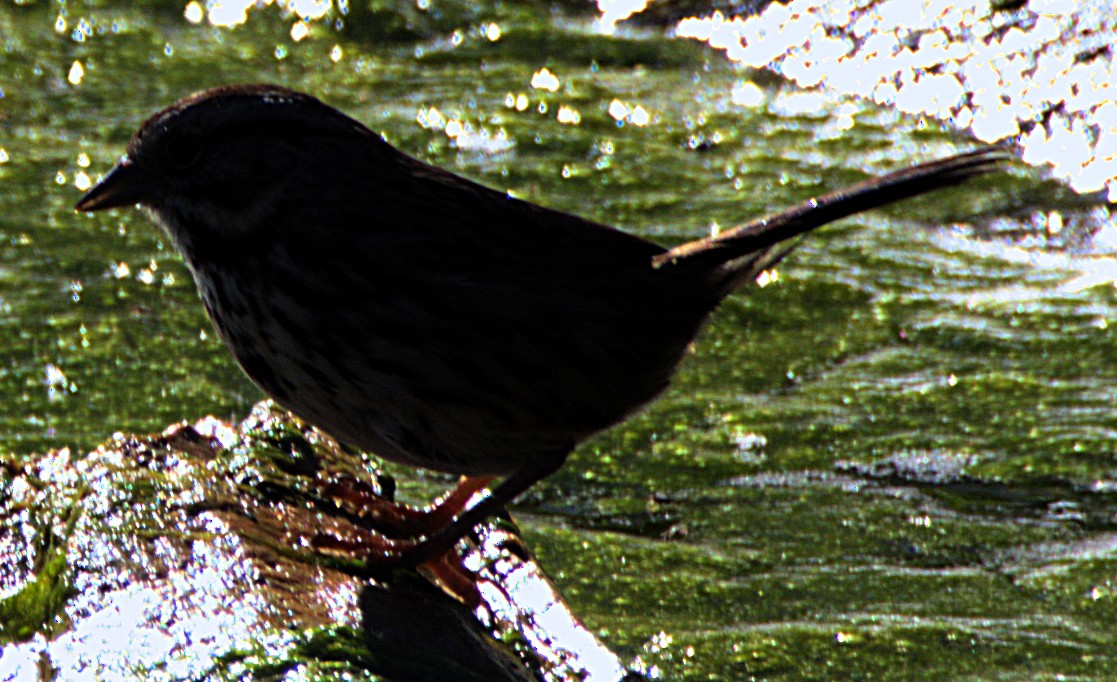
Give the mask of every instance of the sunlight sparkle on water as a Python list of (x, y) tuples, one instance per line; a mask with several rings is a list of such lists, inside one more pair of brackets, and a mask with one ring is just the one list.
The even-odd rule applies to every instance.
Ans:
[(80, 84), (85, 74), (84, 68), (80, 61), (74, 61), (71, 66), (68, 73), (67, 79), (70, 84), (76, 86)]
[(197, 1), (189, 2), (184, 10), (184, 17), (186, 21), (192, 24), (199, 24), (205, 19), (205, 12), (202, 6)]
[(517, 111), (522, 112), (526, 110), (530, 105), (530, 101), (526, 94), (521, 93), (517, 95), (512, 93), (507, 93), (505, 100), (505, 107), (512, 108)]
[(601, 14), (598, 20), (598, 27), (603, 33), (610, 34), (614, 32), (616, 24), (632, 15), (643, 11), (647, 6), (647, 0), (598, 0), (597, 4)]
[(756, 107), (763, 103), (765, 98), (765, 94), (763, 90), (753, 82), (743, 82), (735, 85), (731, 91), (731, 101), (735, 104), (746, 107)]
[(231, 27), (239, 25), (247, 21), (248, 9), (256, 4), (253, 0), (240, 0), (227, 2), (219, 0), (206, 0), (206, 13), (209, 23), (215, 26), (226, 27)]
[[(275, 4), (294, 13), (303, 22), (321, 19), (327, 15), (333, 4), (328, 0), (268, 0), (261, 2), (254, 0), (208, 0), (205, 4), (205, 14), (210, 24), (222, 27), (233, 27), (247, 22), (249, 9)], [(200, 23), (201, 6), (196, 2), (191, 2), (186, 7), (184, 13), (186, 20), (192, 23)]]
[(561, 105), (556, 117), (559, 122), (565, 124), (576, 125), (581, 122), (581, 114), (575, 109), (566, 105)]
[(1053, 175), (1083, 194), (1106, 190), (1108, 201), (1117, 201), (1117, 64), (1111, 46), (1117, 38), (1117, 0), (1088, 3), (1047, 0), (1005, 12), (991, 7), (988, 0), (971, 0), (961, 3), (944, 0), (838, 0), (830, 3), (796, 0), (788, 4), (774, 3), (748, 18), (727, 17), (721, 13), (683, 19), (676, 26), (676, 35), (702, 41), (748, 67), (770, 69), (833, 100), (858, 95), (909, 114), (931, 116), (971, 132), (979, 140), (991, 143), (1029, 131), (1019, 142), (1026, 163), (1051, 165)]
[(533, 74), (530, 82), (531, 88), (545, 90), (551, 92), (556, 92), (560, 87), (560, 82), (556, 75), (545, 67)]

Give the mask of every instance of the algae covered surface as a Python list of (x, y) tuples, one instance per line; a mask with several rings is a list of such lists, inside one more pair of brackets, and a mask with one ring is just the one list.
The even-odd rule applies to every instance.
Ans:
[[(1117, 640), (1117, 440), (1113, 254), (1092, 235), (1099, 209), (1020, 166), (992, 178), (845, 221), (811, 236), (762, 283), (727, 300), (701, 335), (673, 387), (649, 409), (580, 447), (563, 469), (528, 493), (513, 510), (527, 540), (576, 613), (629, 667), (655, 679), (732, 680), (1111, 679)], [(594, 28), (592, 6), (528, 3), (347, 3), (305, 22), (273, 5), (251, 9), (237, 26), (213, 26), (200, 3), (0, 2), (0, 348), (0, 446), (11, 469), (66, 447), (73, 462), (117, 432), (147, 433), (207, 415), (239, 420), (262, 395), (242, 376), (209, 327), (186, 269), (142, 213), (127, 209), (89, 217), (71, 210), (83, 188), (108, 171), (144, 118), (191, 91), (232, 82), (273, 82), (312, 93), (355, 117), (412, 155), (523, 198), (605, 222), (668, 244), (702, 236), (883, 171), (973, 147), (974, 143), (932, 121), (797, 89), (727, 63), (722, 55), (649, 26), (606, 34)], [(33, 592), (36, 607), (60, 615), (36, 636), (50, 638), (66, 628), (74, 588), (58, 559), (73, 500), (59, 499), (52, 519), (26, 522), (25, 544), (39, 548), (33, 583), (5, 574), (0, 614), (26, 611)], [(347, 633), (325, 640), (298, 622), (268, 623), (274, 638), (315, 650), (344, 651)], [(453, 483), (445, 478), (392, 466), (403, 499), (423, 502)]]

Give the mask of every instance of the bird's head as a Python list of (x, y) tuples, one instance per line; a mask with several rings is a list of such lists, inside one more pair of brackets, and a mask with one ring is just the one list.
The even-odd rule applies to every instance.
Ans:
[(190, 245), (200, 239), (228, 240), (257, 233), (294, 193), (304, 194), (312, 186), (329, 186), (328, 178), (307, 182), (315, 175), (336, 173), (329, 161), (331, 150), (366, 146), (387, 146), (359, 123), (312, 97), (274, 85), (238, 85), (207, 90), (185, 98), (148, 119), (131, 140), (126, 153), (114, 168), (74, 206), (79, 211), (93, 211), (138, 204), (150, 210), (178, 247), (189, 257)]

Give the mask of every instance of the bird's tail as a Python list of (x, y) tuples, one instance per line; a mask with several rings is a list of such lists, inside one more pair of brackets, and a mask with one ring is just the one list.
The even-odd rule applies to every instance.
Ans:
[(709, 273), (712, 287), (721, 295), (725, 295), (741, 284), (752, 279), (787, 255), (795, 247), (782, 244), (787, 240), (844, 217), (943, 188), (960, 184), (968, 180), (997, 170), (1008, 157), (1007, 151), (997, 147), (990, 147), (921, 164), (858, 183), (851, 186), (807, 201), (792, 208), (710, 237), (680, 245), (655, 257), (652, 265), (657, 268), (694, 268)]

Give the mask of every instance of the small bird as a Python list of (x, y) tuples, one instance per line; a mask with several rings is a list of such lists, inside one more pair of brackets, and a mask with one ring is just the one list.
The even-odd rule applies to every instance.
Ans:
[[(356, 120), (308, 95), (269, 84), (223, 86), (188, 96), (145, 121), (114, 168), (75, 205), (78, 212), (139, 204), (150, 213), (185, 260), (215, 329), (246, 375), (278, 403), (338, 440), (396, 462), (461, 475), (462, 483), (436, 506), (396, 524), (394, 540), (352, 548), (370, 562), (410, 567), (443, 556), (472, 527), (561, 466), (576, 444), (632, 415), (664, 390), (701, 325), (724, 298), (788, 254), (787, 240), (846, 216), (962, 182), (993, 171), (1005, 159), (1002, 151), (986, 149), (934, 161), (866, 181), (722, 233), (669, 249), (619, 230), (511, 197), (405, 155)], [(468, 502), (497, 478), (502, 480), (470, 507)]]

